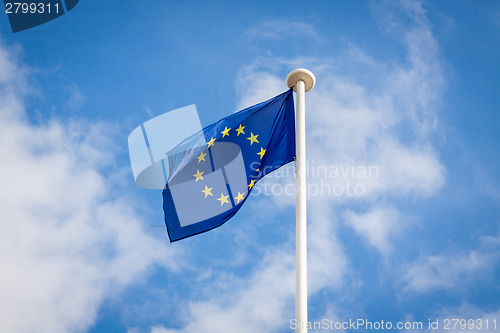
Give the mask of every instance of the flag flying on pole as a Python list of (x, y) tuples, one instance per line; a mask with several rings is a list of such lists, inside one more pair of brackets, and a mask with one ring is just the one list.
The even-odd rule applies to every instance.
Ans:
[(220, 120), (188, 138), (167, 153), (166, 173), (167, 182), (163, 191), (163, 206), (168, 234), (171, 242), (208, 231), (221, 225), (234, 215), (246, 200), (257, 181), (269, 173), (295, 159), (295, 126), (293, 90), (291, 89), (269, 100), (247, 108)]

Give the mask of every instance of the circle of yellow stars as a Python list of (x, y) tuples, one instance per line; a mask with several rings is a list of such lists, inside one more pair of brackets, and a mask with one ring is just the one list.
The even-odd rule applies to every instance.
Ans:
[[(255, 143), (259, 144), (258, 138), (259, 134), (255, 134), (252, 132), (250, 132), (250, 136), (246, 139), (250, 141), (250, 147)], [(201, 191), (204, 195), (204, 199), (210, 196), (214, 196), (212, 192), (213, 187), (209, 187), (206, 185), (204, 185), (204, 189)], [(220, 196), (217, 200), (220, 201), (222, 207), (225, 203), (230, 204), (229, 200), (229, 195), (225, 195), (222, 192)], [(245, 135), (245, 127), (240, 123), (238, 128), (234, 129), (237, 133), (236, 136)], [(200, 180), (204, 180), (203, 175), (204, 173), (197, 169), (197, 172), (193, 175), (197, 183)], [(233, 198), (238, 205), (244, 199), (245, 193), (238, 192), (237, 196)], [(222, 138), (230, 136), (229, 132), (233, 129), (226, 126), (222, 132), (221, 130)], [(198, 164), (202, 162), (206, 162), (205, 158), (207, 154), (205, 152), (201, 152), (199, 156), (197, 156)], [(216, 137), (212, 137), (207, 143), (207, 149), (211, 147), (215, 146)], [(266, 152), (266, 149), (260, 147), (260, 151), (256, 153), (261, 161)], [(247, 186), (250, 191), (257, 181), (253, 178)]]

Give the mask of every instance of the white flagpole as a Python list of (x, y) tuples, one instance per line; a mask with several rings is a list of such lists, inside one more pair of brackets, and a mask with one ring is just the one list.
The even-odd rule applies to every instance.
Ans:
[(296, 109), (296, 176), (297, 180), (296, 185), (296, 294), (295, 317), (297, 326), (295, 333), (307, 333), (307, 244), (306, 201), (307, 197), (306, 192), (307, 187), (306, 180), (306, 152), (305, 129), (305, 92), (311, 90), (315, 84), (315, 77), (313, 73), (306, 69), (299, 68), (294, 70), (288, 74), (286, 81), (288, 88), (292, 87), (297, 94)]

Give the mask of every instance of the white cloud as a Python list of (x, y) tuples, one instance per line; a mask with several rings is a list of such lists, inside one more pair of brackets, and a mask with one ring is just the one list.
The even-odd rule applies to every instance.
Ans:
[(133, 283), (156, 264), (175, 270), (172, 248), (165, 247), (164, 242), (149, 235), (143, 230), (135, 201), (115, 189), (116, 184), (102, 171), (105, 166), (115, 171), (112, 141), (106, 134), (106, 124), (87, 124), (80, 122), (61, 123), (53, 121), (41, 126), (28, 123), (23, 107), (23, 99), (29, 88), (26, 83), (27, 70), (16, 62), (11, 53), (2, 46), (0, 50), (0, 201), (0, 260), (2, 267), (0, 278), (0, 332), (52, 332), (84, 331), (95, 322), (97, 311), (106, 297)]
[(437, 289), (450, 289), (455, 287), (465, 279), (471, 275), (482, 273), (489, 261), (489, 257), (480, 252), (472, 251), (462, 255), (451, 254), (453, 255), (433, 255), (420, 258), (418, 261), (407, 266), (403, 279), (405, 281), (407, 290), (413, 290), (421, 292), (429, 291)]
[(350, 273), (349, 263), (340, 239), (337, 235), (338, 225), (331, 208), (321, 203), (313, 203), (308, 206), (309, 211), (308, 218), (308, 282), (309, 286), (308, 289), (311, 295), (325, 288), (332, 290), (337, 290), (346, 285), (346, 279)]
[[(283, 80), (265, 71), (255, 71), (253, 66), (249, 66), (242, 69), (238, 76), (238, 87), (241, 87), (239, 93), (239, 102), (236, 110), (242, 110), (242, 109), (269, 99), (283, 92)], [(247, 88), (251, 86), (251, 90)]]
[(381, 254), (388, 255), (392, 250), (390, 238), (392, 235), (399, 232), (402, 228), (403, 220), (398, 211), (393, 208), (389, 208), (375, 207), (370, 211), (363, 214), (357, 214), (351, 211), (347, 211), (345, 215), (345, 222), (354, 229), (356, 233), (365, 239), (369, 244), (377, 249)]
[(424, 197), (428, 197), (434, 194), (444, 185), (445, 179), (445, 169), (440, 163), (437, 154), (433, 148), (429, 145), (422, 144), (414, 146), (409, 146), (390, 140), (383, 142), (379, 142), (378, 146), (375, 150), (377, 164), (380, 170), (381, 178), (379, 184), (373, 184), (373, 191), (394, 193), (395, 195), (404, 194), (413, 194)]
[(482, 279), (487, 280), (498, 263), (499, 256), (498, 251), (500, 244), (500, 237), (485, 236), (481, 238), (481, 242), (478, 248), (467, 251), (457, 250), (435, 255), (423, 255), (416, 261), (408, 264), (403, 267), (404, 273), (402, 279), (404, 285), (404, 289), (408, 292), (428, 292), (436, 290), (445, 290), (454, 289), (458, 287), (464, 287), (472, 283), (476, 283)]
[[(442, 91), (446, 83), (443, 75), (447, 66), (442, 58), (439, 45), (431, 30), (432, 25), (427, 18), (427, 12), (419, 1), (406, 0), (399, 3), (391, 3), (392, 7), (397, 7), (398, 15), (394, 15), (395, 11), (383, 11), (381, 16), (387, 30), (399, 38), (407, 46), (407, 66), (394, 69), (387, 79), (387, 83), (395, 95), (395, 106), (399, 109), (405, 111), (410, 120), (415, 135), (422, 137), (427, 135), (436, 128), (438, 120), (436, 111), (440, 105)], [(404, 27), (408, 19), (416, 24), (411, 27)]]

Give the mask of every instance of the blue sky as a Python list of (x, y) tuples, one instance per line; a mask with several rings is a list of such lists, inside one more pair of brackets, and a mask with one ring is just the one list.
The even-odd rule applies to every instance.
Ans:
[[(0, 21), (0, 264), (0, 332), (127, 332), (131, 333), (244, 332), (288, 332), (294, 315), (295, 269), (295, 197), (283, 192), (295, 183), (292, 164), (260, 181), (253, 196), (230, 222), (210, 232), (170, 245), (163, 222), (161, 193), (136, 187), (128, 158), (127, 136), (135, 127), (158, 114), (195, 103), (203, 126), (244, 107), (266, 100), (286, 90), (285, 76), (296, 67), (305, 67), (316, 73), (317, 86), (306, 96), (309, 171), (329, 170), (309, 178), (310, 196), (308, 202), (309, 320), (349, 321), (364, 318), (373, 322), (424, 322), (423, 333), (429, 320), (443, 322), (448, 318), (483, 319), (500, 321), (500, 162), (499, 153), (500, 4), (496, 1), (325, 1), (221, 2), (125, 1), (117, 2), (82, 1), (68, 14), (39, 27), (13, 34), (5, 14)], [(347, 194), (348, 183), (359, 189), (356, 195)], [(377, 173), (363, 174), (371, 166)]]

